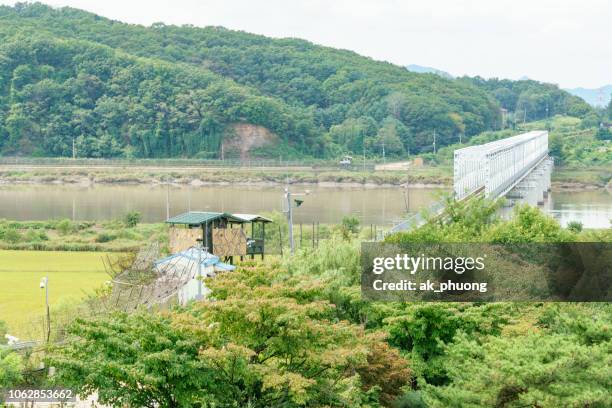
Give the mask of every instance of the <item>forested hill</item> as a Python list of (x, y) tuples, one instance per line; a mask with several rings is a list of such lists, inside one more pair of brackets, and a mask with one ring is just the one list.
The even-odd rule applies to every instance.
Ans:
[(501, 107), (514, 114), (517, 121), (536, 121), (558, 113), (576, 117), (582, 117), (593, 111), (589, 105), (582, 98), (570, 94), (556, 85), (544, 83), (532, 80), (519, 80), (515, 81), (504, 79), (484, 79), (480, 77), (462, 77), (459, 81), (474, 85), (485, 90), (495, 98)]
[[(237, 124), (257, 125), (273, 142), (255, 152), (261, 155), (333, 157), (347, 153), (379, 154), (384, 140), (387, 155), (430, 150), (434, 128), (439, 146), (454, 142), (460, 133), (466, 137), (501, 126), (500, 93), (481, 81), (445, 79), (435, 75), (412, 73), (401, 67), (360, 56), (356, 53), (319, 46), (299, 39), (275, 39), (217, 27), (170, 26), (155, 24), (150, 27), (125, 24), (71, 8), (54, 9), (37, 3), (0, 8), (0, 154), (70, 156), (74, 140), (79, 156), (106, 157), (219, 157), (222, 143), (246, 137)], [(588, 105), (551, 85), (533, 83), (521, 90), (512, 109), (517, 110), (529, 103), (537, 108), (526, 110), (530, 120), (542, 118), (541, 105), (548, 102), (550, 115), (559, 113), (580, 116), (589, 111)]]

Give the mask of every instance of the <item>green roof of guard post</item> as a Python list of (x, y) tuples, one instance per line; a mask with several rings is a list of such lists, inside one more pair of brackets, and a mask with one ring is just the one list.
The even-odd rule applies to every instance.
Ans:
[(199, 225), (219, 219), (226, 219), (231, 222), (240, 223), (244, 223), (249, 222), (241, 218), (235, 216), (229, 213), (223, 212), (212, 212), (190, 211), (170, 218), (166, 220), (166, 223), (171, 224), (176, 224)]

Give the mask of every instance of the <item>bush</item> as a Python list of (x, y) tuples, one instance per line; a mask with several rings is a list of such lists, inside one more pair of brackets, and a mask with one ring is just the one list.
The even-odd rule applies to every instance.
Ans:
[(25, 237), (25, 241), (29, 242), (33, 242), (46, 241), (49, 239), (45, 231), (41, 230), (29, 229), (26, 233), (24, 239)]
[(8, 229), (0, 230), (0, 239), (4, 241), (9, 243), (13, 243), (13, 244), (18, 242), (21, 241), (22, 237), (20, 233), (16, 230), (11, 228), (6, 228)]
[(581, 222), (577, 221), (572, 221), (567, 224), (567, 229), (575, 233), (580, 233), (583, 229), (583, 225)]
[(428, 408), (427, 404), (423, 401), (421, 392), (417, 391), (410, 391), (392, 403), (392, 408)]
[(359, 230), (360, 222), (358, 218), (354, 216), (344, 216), (341, 224), (343, 232), (346, 234), (350, 233), (355, 234), (359, 232)]
[(5, 348), (0, 348), (0, 387), (7, 388), (19, 383), (23, 378), (22, 374), (23, 366), (21, 356)]
[(104, 243), (112, 241), (116, 239), (117, 237), (116, 235), (105, 232), (101, 232), (103, 233), (98, 234), (95, 239), (95, 242), (100, 243)]
[(609, 407), (612, 403), (610, 391), (610, 362), (609, 345), (605, 343), (589, 346), (577, 343), (571, 336), (536, 332), (521, 336), (500, 338), (491, 336), (478, 340), (474, 339), (463, 333), (459, 334), (455, 342), (447, 347), (444, 365), (450, 379), (450, 385), (443, 387), (426, 386), (426, 401), (430, 407), (524, 407)]
[(75, 231), (75, 228), (76, 230), (74, 223), (70, 220), (68, 219), (63, 219), (56, 223), (55, 229), (62, 235), (66, 235), (70, 233)]
[(140, 223), (142, 218), (142, 214), (140, 212), (136, 211), (129, 211), (124, 217), (124, 222), (126, 226), (130, 228), (134, 227), (139, 223)]

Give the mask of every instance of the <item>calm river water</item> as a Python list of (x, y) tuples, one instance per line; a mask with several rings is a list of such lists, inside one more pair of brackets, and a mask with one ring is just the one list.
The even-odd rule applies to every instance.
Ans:
[[(169, 196), (170, 215), (175, 215), (188, 210), (219, 211), (242, 213), (260, 213), (282, 210), (283, 187), (279, 186), (226, 186), (172, 187), (140, 185), (97, 185), (86, 187), (71, 185), (14, 185), (0, 187), (0, 218), (23, 220), (43, 220), (53, 218), (69, 218), (77, 220), (102, 220), (120, 217), (129, 210), (141, 211), (145, 222), (160, 222), (166, 218), (166, 203)], [(324, 223), (332, 223), (340, 221), (344, 215), (355, 215), (365, 224), (389, 225), (401, 219), (409, 208), (410, 212), (416, 212), (438, 200), (444, 189), (420, 188), (409, 189), (407, 196), (402, 188), (329, 187), (308, 185), (292, 185), (292, 193), (310, 192), (307, 196), (299, 197), (305, 201), (294, 213), (295, 223), (318, 221)], [(603, 190), (575, 192), (553, 192), (544, 208), (564, 224), (573, 220), (582, 222), (585, 227), (596, 228), (609, 227), (612, 216), (612, 194)]]

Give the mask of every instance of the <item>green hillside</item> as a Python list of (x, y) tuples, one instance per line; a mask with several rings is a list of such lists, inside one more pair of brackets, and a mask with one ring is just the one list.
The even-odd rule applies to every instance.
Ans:
[[(217, 27), (167, 26), (159, 23), (148, 27), (125, 24), (71, 8), (54, 9), (37, 3), (0, 8), (0, 153), (6, 155), (71, 156), (73, 140), (79, 156), (102, 157), (220, 157), (222, 140), (244, 136), (232, 133), (237, 123), (262, 126), (279, 138), (279, 142), (256, 150), (259, 155), (334, 157), (347, 153), (379, 155), (383, 144), (389, 156), (430, 151), (435, 129), (438, 146), (450, 145), (460, 133), (466, 139), (483, 131), (498, 129), (501, 123), (499, 92), (472, 80), (448, 80), (435, 75), (412, 73), (401, 67), (360, 56), (356, 53), (319, 46), (299, 39), (276, 39)], [(555, 86), (532, 82), (528, 91), (541, 97), (529, 102), (540, 108), (549, 97), (551, 113), (582, 116), (591, 109)], [(529, 119), (539, 119), (542, 112), (529, 109)], [(514, 92), (527, 99), (517, 88)]]
[(544, 83), (532, 80), (520, 80), (516, 81), (494, 78), (486, 80), (480, 77), (463, 77), (458, 80), (473, 85), (486, 91), (493, 96), (502, 108), (507, 110), (513, 117), (514, 122), (535, 121), (560, 114), (577, 117), (582, 117), (594, 111), (584, 100), (561, 89), (557, 85)]

